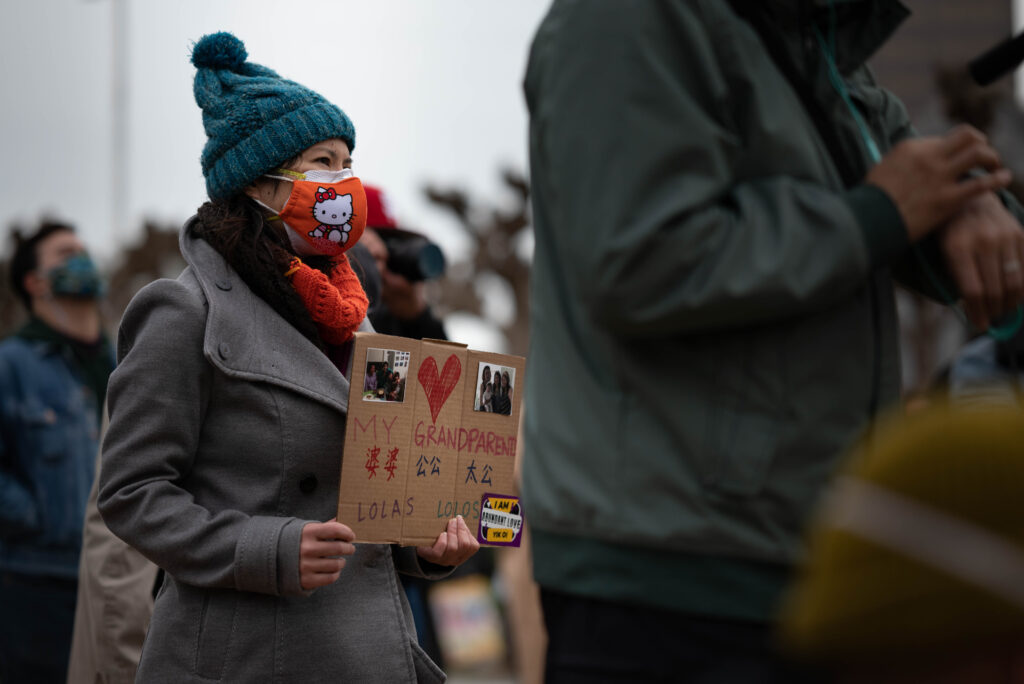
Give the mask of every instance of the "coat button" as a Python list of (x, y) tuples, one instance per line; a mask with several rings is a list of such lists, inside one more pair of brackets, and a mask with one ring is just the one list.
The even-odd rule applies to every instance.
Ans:
[(232, 289), (232, 284), (230, 280), (224, 279), (218, 279), (215, 283), (218, 288), (224, 291), (228, 291)]
[(230, 346), (225, 342), (221, 342), (218, 347), (218, 352), (222, 359), (228, 359), (230, 352)]
[(300, 480), (299, 485), (300, 491), (305, 494), (311, 494), (316, 489), (318, 482), (316, 476), (312, 474), (308, 474)]

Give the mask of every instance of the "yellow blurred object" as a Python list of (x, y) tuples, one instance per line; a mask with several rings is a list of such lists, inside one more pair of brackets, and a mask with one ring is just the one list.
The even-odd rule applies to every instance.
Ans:
[(938, 403), (915, 414), (881, 424), (857, 453), (827, 499), (811, 540), (808, 562), (784, 610), (780, 629), (784, 646), (795, 656), (835, 666), (873, 662), (911, 661), (950, 650), (1024, 638), (1024, 410), (1008, 406), (962, 409)]

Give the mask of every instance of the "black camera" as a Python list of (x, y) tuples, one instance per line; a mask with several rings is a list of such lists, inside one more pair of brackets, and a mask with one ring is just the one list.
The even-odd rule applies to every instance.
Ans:
[(383, 229), (377, 232), (385, 243), (389, 254), (387, 264), (388, 270), (404, 277), (411, 282), (417, 282), (434, 279), (443, 275), (445, 268), (445, 258), (439, 247), (427, 239), (421, 236)]

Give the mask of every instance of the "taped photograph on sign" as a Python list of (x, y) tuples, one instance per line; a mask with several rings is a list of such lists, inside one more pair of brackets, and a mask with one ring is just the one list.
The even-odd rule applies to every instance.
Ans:
[(401, 350), (370, 348), (366, 350), (362, 397), (362, 401), (403, 402), (404, 398), (410, 362), (410, 352)]
[(515, 392), (515, 368), (508, 367), (482, 362), (478, 365), (474, 410), (502, 415), (510, 415), (512, 402)]
[[(470, 530), (477, 530), (483, 545), (517, 545), (523, 516), (513, 476), (521, 411), (525, 358), (477, 351), (456, 343), (404, 338), (368, 333), (355, 333), (351, 382), (337, 518), (355, 531), (357, 542), (396, 543), (404, 546), (432, 544), (451, 518), (461, 514)], [(397, 366), (402, 390), (382, 401), (376, 384)], [(484, 367), (490, 371), (491, 390), (500, 400), (488, 402), (493, 411), (480, 410)], [(480, 527), (483, 512), (488, 514), (486, 527)]]

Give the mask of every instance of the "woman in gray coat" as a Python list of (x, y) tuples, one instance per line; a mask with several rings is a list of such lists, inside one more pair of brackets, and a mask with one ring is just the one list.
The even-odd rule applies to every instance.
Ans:
[(413, 624), (397, 573), (440, 578), (475, 552), (478, 545), (461, 519), (451, 520), (432, 547), (406, 548), (360, 543), (344, 523), (330, 519), (336, 511), (349, 383), (347, 379), (352, 332), (365, 326), (367, 301), (343, 251), (357, 241), (365, 220), (365, 196), (350, 169), (355, 130), (342, 111), (313, 92), (249, 61), (239, 39), (224, 33), (204, 37), (194, 48), (195, 92), (209, 139), (201, 159), (210, 199), (183, 228), (180, 243), (188, 268), (175, 280), (160, 280), (141, 290), (123, 317), (118, 340), (119, 367), (108, 388), (110, 423), (104, 442), (99, 508), (111, 530), (165, 570), (137, 675), (145, 682), (440, 682), (445, 676), (417, 646)]

